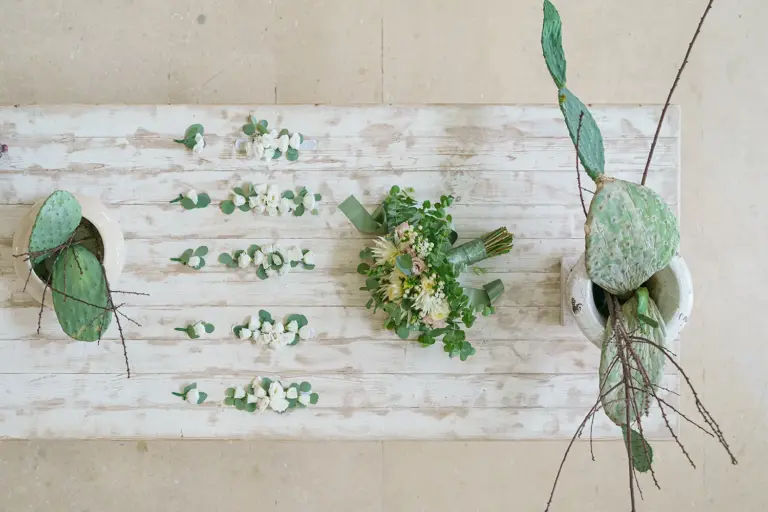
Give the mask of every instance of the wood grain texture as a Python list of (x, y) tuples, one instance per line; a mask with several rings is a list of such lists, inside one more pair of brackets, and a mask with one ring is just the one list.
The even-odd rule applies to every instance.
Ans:
[[(423, 439), (568, 439), (596, 398), (599, 353), (571, 324), (561, 326), (560, 260), (583, 252), (583, 218), (575, 185), (573, 147), (557, 107), (529, 106), (332, 107), (271, 105), (252, 109), (226, 106), (46, 107), (0, 108), (0, 129), (11, 152), (0, 163), (0, 438), (122, 438)], [(441, 347), (402, 341), (380, 327), (383, 317), (366, 311), (362, 277), (355, 273), (359, 252), (371, 238), (356, 231), (336, 206), (352, 193), (372, 210), (394, 184), (415, 187), (417, 198), (430, 199), (449, 193), (457, 197), (451, 212), (458, 232), (465, 241), (504, 225), (517, 236), (512, 253), (481, 263), (487, 275), (464, 274), (464, 283), (475, 287), (498, 277), (507, 286), (495, 316), (480, 319), (468, 334), (478, 353), (467, 362), (447, 358)], [(51, 310), (45, 311), (40, 334), (35, 333), (38, 311), (13, 271), (11, 241), (15, 227), (30, 205), (59, 188), (99, 198), (120, 222), (126, 239), (127, 264), (116, 288), (150, 293), (148, 297), (127, 296), (125, 312), (142, 325), (124, 324), (134, 377), (125, 379), (122, 350), (114, 325), (100, 344), (71, 341), (61, 331)], [(658, 107), (597, 107), (592, 110), (605, 138), (607, 174), (638, 182), (659, 115)], [(318, 406), (286, 415), (244, 413), (221, 405), (224, 389), (258, 376), (310, 381), (321, 397)], [(319, 216), (275, 217), (238, 211), (226, 217), (217, 204), (243, 182), (275, 184), (283, 190), (305, 186), (323, 195)], [(234, 154), (233, 144), (249, 112), (278, 128), (300, 131), (317, 143), (316, 149), (303, 151), (298, 162), (279, 161), (270, 167)], [(318, 268), (260, 281), (253, 270), (228, 270), (215, 261), (219, 253), (277, 241), (316, 251)], [(319, 334), (314, 339), (276, 351), (236, 339), (230, 329), (263, 308), (277, 318), (302, 312)], [(679, 109), (672, 108), (662, 131), (648, 183), (675, 209), (679, 208)], [(195, 121), (205, 125), (207, 149), (198, 157), (172, 141)], [(199, 244), (209, 246), (208, 267), (197, 273), (168, 260)], [(214, 201), (208, 209), (188, 211), (167, 202), (190, 189), (208, 193)], [(193, 380), (211, 396), (207, 404), (193, 407), (170, 394)], [(173, 329), (201, 319), (213, 323), (217, 331), (196, 341)], [(594, 428), (597, 438), (618, 438), (621, 432), (600, 414)], [(669, 437), (656, 410), (643, 426), (650, 437)], [(680, 383), (669, 367), (665, 385), (675, 391)]]

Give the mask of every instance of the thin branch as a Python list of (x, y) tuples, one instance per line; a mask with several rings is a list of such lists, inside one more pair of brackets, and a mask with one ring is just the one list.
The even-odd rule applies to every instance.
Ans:
[(127, 294), (145, 296), (149, 296), (149, 294), (148, 293), (136, 292), (129, 291), (115, 290), (111, 290), (111, 293), (116, 294)]
[(659, 120), (649, 153), (645, 168), (642, 176), (641, 185), (645, 185), (649, 169), (665, 116), (670, 105), (672, 97), (690, 57), (693, 47), (699, 35), (705, 20), (712, 7), (714, 0), (709, 0), (706, 8), (700, 20), (693, 37), (690, 42), (683, 61), (678, 71), (672, 86), (669, 92)]
[(31, 278), (31, 276), (34, 270), (34, 268), (30, 266), (30, 267), (22, 292), (25, 292), (27, 288)]
[[(120, 337), (123, 349), (127, 373), (127, 378), (130, 379), (131, 374), (130, 367), (124, 335), (121, 323), (120, 322), (120, 315), (115, 314), (115, 320), (117, 324)], [(104, 278), (108, 296), (108, 302), (112, 307), (114, 311), (117, 311), (117, 308), (115, 308), (110, 288), (109, 283), (104, 267), (102, 266), (102, 271)]]
[(580, 174), (579, 161), (580, 135), (582, 127), (582, 124), (584, 113), (585, 112), (581, 111), (579, 118), (576, 140), (576, 168), (577, 180), (579, 192), (581, 203), (585, 217), (588, 215), (584, 200), (581, 183)]

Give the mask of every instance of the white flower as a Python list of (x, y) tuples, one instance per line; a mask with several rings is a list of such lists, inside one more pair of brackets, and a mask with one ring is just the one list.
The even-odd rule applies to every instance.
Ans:
[(252, 334), (252, 331), (246, 327), (242, 327), (239, 331), (238, 335), (239, 339), (244, 340), (251, 338)]
[(298, 389), (295, 387), (291, 387), (287, 390), (286, 394), (286, 398), (291, 399), (297, 399), (298, 397)]
[(296, 320), (291, 320), (286, 327), (286, 330), (291, 333), (297, 333), (299, 328)]
[(275, 412), (281, 413), (288, 409), (289, 405), (289, 401), (283, 397), (278, 398), (271, 398), (269, 405)]
[(260, 250), (255, 252), (253, 258), (253, 262), (255, 266), (258, 266), (263, 263), (264, 259), (264, 255)]
[(204, 323), (201, 321), (194, 324), (193, 329), (196, 336), (199, 337), (203, 336), (206, 332)]
[(260, 379), (254, 381), (252, 385), (254, 391), (254, 395), (258, 398), (263, 398), (267, 396), (267, 392), (263, 388), (260, 383)]
[(282, 252), (286, 260), (291, 262), (296, 261), (301, 261), (302, 257), (302, 253), (301, 249), (297, 246), (293, 245), (286, 248)]
[(275, 252), (276, 248), (275, 244), (269, 244), (262, 246), (261, 250), (265, 255), (270, 253)]
[(298, 400), (302, 405), (307, 406), (310, 404), (311, 397), (310, 393), (301, 393), (298, 398)]
[(279, 214), (278, 208), (275, 206), (267, 206), (266, 209), (267, 214), (270, 216), (278, 216)]
[(287, 134), (283, 134), (283, 135), (279, 137), (277, 142), (277, 146), (280, 151), (284, 153), (286, 152), (289, 146), (289, 138)]
[(302, 199), (302, 203), (306, 210), (310, 212), (315, 208), (316, 204), (315, 195), (310, 192), (306, 193)]
[(194, 190), (189, 190), (186, 195), (187, 199), (188, 198), (196, 205), (198, 201), (198, 195), (196, 191)]
[(197, 404), (199, 399), (199, 393), (197, 389), (191, 389), (186, 395), (186, 401), (191, 404)]
[(298, 132), (293, 134), (290, 138), (289, 142), (290, 146), (291, 147), (298, 150), (301, 144), (301, 136)]
[(277, 270), (277, 274), (280, 276), (282, 276), (288, 273), (290, 269), (290, 265), (287, 264), (282, 266)]
[(279, 334), (282, 334), (285, 330), (285, 329), (282, 323), (278, 322), (274, 324), (274, 328), (273, 331)]
[(253, 209), (258, 209), (260, 205), (260, 201), (258, 196), (250, 196), (248, 199), (248, 203), (250, 208)]
[(252, 185), (253, 190), (260, 196), (266, 195), (266, 194), (268, 190), (268, 185), (266, 184), (259, 184), (258, 186)]
[(256, 403), (260, 400), (259, 399), (256, 395), (252, 394), (248, 394), (247, 397), (247, 402), (248, 404), (252, 403)]
[(280, 398), (285, 398), (285, 391), (282, 385), (279, 381), (274, 381), (270, 384), (268, 393), (271, 399)]
[(268, 165), (273, 160), (275, 152), (275, 148), (265, 148), (263, 158), (266, 162)]
[(280, 341), (282, 345), (287, 346), (291, 344), (295, 339), (296, 334), (291, 332), (287, 332), (280, 335)]
[(285, 215), (289, 213), (294, 206), (293, 201), (287, 198), (282, 198), (277, 208), (280, 215)]
[(270, 400), (268, 397), (264, 397), (259, 399), (258, 404), (258, 408), (259, 412), (262, 412), (268, 408), (270, 404)]
[(283, 260), (279, 254), (275, 253), (271, 255), (271, 263), (276, 266), (279, 266), (283, 264)]
[(199, 266), (201, 262), (200, 257), (196, 256), (191, 256), (188, 260), (187, 265), (191, 267), (195, 268)]
[(261, 141), (262, 145), (266, 148), (275, 148), (277, 142), (278, 134), (277, 130), (272, 130), (272, 131), (261, 136)]
[(256, 140), (253, 144), (257, 158), (260, 159), (264, 156), (265, 150), (265, 148), (260, 140)]
[(238, 257), (238, 267), (240, 268), (244, 268), (248, 267), (252, 261), (250, 257), (247, 253), (248, 252), (243, 251)]
[(264, 345), (273, 348), (277, 348), (280, 344), (281, 339), (279, 334), (275, 332), (273, 332), (266, 334), (262, 334), (263, 340)]
[(273, 206), (277, 207), (280, 202), (280, 192), (277, 186), (272, 185), (268, 187), (266, 194), (266, 201), (268, 206)]
[(236, 399), (241, 399), (246, 397), (246, 392), (243, 386), (238, 385), (235, 389), (233, 397)]
[(233, 202), (236, 207), (242, 206), (246, 203), (246, 199), (245, 197), (235, 193), (234, 195), (233, 193)]
[(311, 250), (306, 252), (303, 256), (302, 260), (304, 264), (309, 265), (315, 265), (315, 255)]
[(265, 272), (268, 277), (272, 277), (276, 275), (278, 275), (278, 271), (276, 269), (272, 268), (268, 268)]
[(262, 323), (261, 328), (261, 332), (265, 333), (269, 333), (272, 332), (273, 328), (273, 324), (269, 322), (266, 321)]
[(195, 136), (195, 140), (196, 142), (193, 148), (193, 152), (197, 154), (201, 153), (205, 146), (205, 142), (203, 137), (202, 134), (198, 133)]
[(313, 329), (312, 329), (307, 325), (305, 325), (298, 330), (298, 333), (301, 339), (306, 340), (311, 339), (314, 335), (315, 334)]
[(260, 329), (261, 323), (259, 317), (255, 315), (252, 315), (249, 319), (248, 325), (248, 329), (252, 331), (257, 331)]

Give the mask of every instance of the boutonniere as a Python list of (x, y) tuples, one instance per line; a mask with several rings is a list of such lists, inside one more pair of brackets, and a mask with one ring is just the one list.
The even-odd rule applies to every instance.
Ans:
[(185, 250), (179, 258), (170, 258), (170, 261), (178, 262), (195, 270), (200, 270), (207, 264), (204, 258), (208, 252), (208, 246), (201, 246), (194, 250), (190, 249)]
[(270, 313), (261, 309), (258, 314), (251, 316), (246, 324), (233, 326), (233, 332), (241, 340), (250, 339), (264, 347), (276, 348), (296, 345), (301, 340), (311, 339), (315, 334), (314, 330), (309, 327), (307, 318), (303, 315), (293, 314), (285, 318), (284, 322), (280, 322), (273, 319)]
[(269, 165), (272, 160), (276, 160), (284, 155), (290, 162), (298, 159), (300, 149), (304, 140), (304, 136), (297, 132), (292, 133), (286, 129), (278, 131), (274, 129), (270, 131), (266, 120), (256, 120), (253, 116), (249, 116), (249, 121), (242, 128), (243, 132), (246, 137), (237, 139), (235, 146), (239, 153), (249, 157), (254, 157), (264, 161)]
[(247, 268), (252, 264), (257, 267), (257, 276), (261, 279), (266, 279), (275, 275), (284, 275), (291, 269), (300, 265), (307, 270), (313, 270), (315, 266), (315, 254), (309, 250), (303, 250), (295, 246), (282, 247), (278, 244), (269, 244), (262, 246), (252, 245), (246, 250), (236, 250), (233, 254), (223, 253), (219, 255), (218, 261), (230, 268)]
[(204, 132), (204, 127), (200, 124), (193, 124), (187, 128), (183, 139), (174, 139), (175, 142), (185, 145), (188, 149), (192, 150), (194, 154), (200, 154), (205, 147)]
[(177, 327), (173, 330), (184, 332), (192, 339), (199, 339), (206, 333), (211, 334), (215, 329), (214, 325), (203, 321), (196, 322), (198, 323), (188, 325), (185, 327)]
[(182, 207), (187, 210), (206, 208), (210, 204), (211, 200), (207, 193), (202, 193), (198, 194), (195, 190), (190, 190), (185, 194), (181, 194), (176, 198), (170, 201), (170, 203), (175, 203), (180, 202)]
[(309, 382), (293, 383), (286, 385), (279, 381), (266, 378), (256, 378), (247, 387), (239, 386), (227, 389), (224, 404), (233, 406), (240, 410), (251, 412), (257, 411), (261, 412), (269, 408), (276, 412), (281, 413), (296, 408), (301, 408), (317, 404), (320, 395), (311, 391), (312, 387)]
[(198, 405), (203, 403), (207, 399), (208, 395), (207, 393), (197, 390), (197, 383), (193, 383), (184, 387), (181, 393), (172, 392), (173, 395), (181, 398), (191, 404)]

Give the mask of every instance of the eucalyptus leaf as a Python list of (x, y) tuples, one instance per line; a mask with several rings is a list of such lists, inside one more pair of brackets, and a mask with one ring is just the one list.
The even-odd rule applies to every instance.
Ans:
[(294, 215), (297, 216), (302, 216), (305, 212), (305, 208), (303, 204), (299, 204), (294, 211)]
[(261, 322), (268, 322), (274, 324), (274, 321), (270, 313), (265, 310), (259, 310), (258, 315)]
[(186, 331), (187, 335), (192, 339), (198, 339), (199, 337), (195, 332), (194, 327), (193, 325), (189, 325), (188, 327), (187, 325)]
[(232, 264), (234, 262), (232, 256), (227, 253), (223, 253), (219, 255), (218, 260), (219, 262), (223, 264), (228, 265)]
[(246, 212), (250, 211), (250, 206), (247, 202), (237, 207), (240, 211)]
[(315, 192), (314, 197), (316, 201), (321, 201), (322, 199), (322, 195), (318, 193), (316, 193)]
[(207, 246), (200, 246), (194, 251), (194, 255), (201, 257), (205, 256), (208, 254), (208, 250), (209, 250)]
[(368, 263), (360, 263), (357, 268), (358, 273), (363, 275), (367, 275), (371, 267)]
[(243, 125), (242, 129), (245, 134), (249, 136), (253, 136), (256, 132), (256, 126), (250, 123)]
[(179, 259), (180, 259), (182, 263), (187, 264), (190, 258), (193, 254), (193, 250), (191, 249), (186, 249), (182, 254)]
[(280, 158), (283, 154), (281, 150), (277, 149), (276, 149), (273, 155), (273, 160), (276, 160)]
[(319, 210), (317, 209), (313, 209), (311, 212), (311, 214), (316, 216), (319, 215)]
[(291, 161), (295, 161), (297, 160), (299, 156), (299, 152), (297, 149), (293, 148), (289, 148), (286, 152), (286, 156), (287, 160)]
[(237, 410), (245, 410), (247, 404), (246, 399), (242, 398), (240, 399), (236, 399), (234, 400), (234, 404)]
[(260, 250), (260, 246), (254, 244), (249, 246), (247, 250), (247, 254), (253, 259), (254, 256), (256, 252)]
[(210, 334), (210, 333), (214, 332), (215, 328), (216, 327), (212, 324), (208, 323), (204, 323), (204, 325), (206, 333)]
[(397, 330), (396, 332), (398, 336), (402, 339), (408, 339), (410, 332), (409, 328), (406, 326), (400, 326)]
[(196, 204), (188, 197), (184, 197), (181, 201), (181, 206), (187, 210), (191, 210), (196, 208)]
[(197, 388), (197, 384), (195, 382), (184, 387), (182, 392), (185, 396), (190, 391)]
[(197, 403), (198, 405), (203, 403), (208, 397), (208, 394), (204, 392), (199, 392), (198, 400)]
[(316, 265), (307, 264), (303, 264), (303, 268), (307, 270), (312, 270), (314, 269)]
[(233, 213), (235, 209), (234, 201), (230, 200), (225, 200), (220, 203), (220, 208), (222, 212), (228, 215)]
[(234, 398), (231, 396), (227, 396), (224, 400), (224, 404), (230, 406), (234, 405)]
[(267, 275), (265, 270), (263, 264), (260, 264), (257, 270), (256, 274), (258, 278), (264, 280), (268, 278), (269, 276)]
[(225, 396), (230, 397), (234, 397), (235, 392), (235, 388), (227, 388), (225, 391)]
[(299, 391), (303, 393), (310, 392), (311, 390), (311, 385), (309, 382), (303, 381), (299, 386)]
[(297, 323), (299, 328), (303, 327), (307, 325), (308, 325), (308, 321), (306, 317), (304, 315), (296, 314), (292, 314), (288, 316), (287, 316), (285, 320), (286, 325), (287, 324), (295, 320)]
[(293, 200), (295, 197), (294, 191), (288, 190), (284, 192), (283, 191), (282, 197), (285, 198)]
[(402, 254), (397, 257), (395, 261), (395, 265), (401, 272), (407, 276), (410, 276), (412, 272), (412, 257), (407, 254)]
[(198, 195), (198, 200), (196, 206), (198, 209), (207, 207), (211, 202), (210, 196), (206, 193), (203, 193)]
[(319, 399), (319, 395), (316, 393), (311, 393), (310, 398), (310, 403), (313, 405), (317, 404)]
[(247, 403), (246, 406), (246, 411), (251, 413), (256, 411), (257, 405), (256, 403)]
[(290, 131), (284, 128), (285, 129), (281, 129), (278, 135), (278, 137), (281, 137), (282, 135), (286, 135), (290, 136)]

